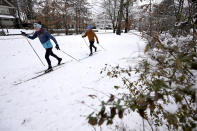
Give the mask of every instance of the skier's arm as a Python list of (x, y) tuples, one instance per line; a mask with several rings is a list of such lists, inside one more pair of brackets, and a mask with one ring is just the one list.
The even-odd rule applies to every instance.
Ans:
[(87, 36), (87, 32), (85, 32), (85, 34), (81, 37), (86, 37)]
[(34, 39), (38, 36), (36, 31), (33, 35), (33, 36), (28, 35), (26, 36), (30, 39)]
[(46, 34), (49, 38), (53, 40), (56, 45), (58, 45), (57, 41), (50, 33), (46, 32)]
[(94, 34), (95, 39), (96, 38), (97, 43), (99, 43), (97, 35), (93, 32)]
[(49, 38), (53, 40), (56, 45), (55, 48), (58, 50), (60, 50), (59, 46), (56, 40), (50, 33), (46, 32), (46, 34)]

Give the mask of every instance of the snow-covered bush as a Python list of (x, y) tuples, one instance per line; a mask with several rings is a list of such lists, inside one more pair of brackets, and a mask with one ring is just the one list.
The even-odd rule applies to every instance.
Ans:
[[(153, 30), (151, 33), (147, 30), (145, 37), (148, 43), (144, 51), (147, 57), (141, 61), (139, 65), (134, 69), (130, 68), (122, 68), (118, 66), (111, 68), (107, 67), (103, 69), (102, 73), (105, 72), (109, 77), (123, 80), (121, 85), (114, 85), (114, 88), (118, 90), (122, 89), (126, 91), (117, 95), (111, 94), (108, 101), (102, 101), (100, 112), (94, 112), (88, 116), (89, 124), (94, 125), (103, 125), (105, 121), (107, 125), (112, 124), (116, 115), (121, 119), (125, 116), (136, 112), (145, 120), (146, 120), (152, 130), (156, 130), (162, 128), (170, 130), (184, 130), (190, 131), (196, 128), (197, 113), (196, 108), (197, 108), (196, 101), (196, 81), (197, 59), (197, 54), (196, 50), (197, 46), (197, 42), (195, 34), (195, 28), (196, 26), (194, 22), (190, 22), (189, 32), (184, 32), (185, 28), (174, 28), (174, 30), (167, 30), (163, 31), (162, 28), (158, 28), (158, 32)], [(138, 80), (133, 80), (132, 71), (138, 76)]]

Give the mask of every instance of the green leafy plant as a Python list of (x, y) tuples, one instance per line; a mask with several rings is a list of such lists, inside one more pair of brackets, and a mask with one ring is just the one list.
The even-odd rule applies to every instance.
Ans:
[[(97, 125), (101, 126), (106, 122), (107, 125), (113, 124), (115, 116), (121, 119), (127, 114), (133, 112), (137, 112), (143, 119), (147, 121), (150, 126), (152, 130), (164, 125), (170, 130), (180, 130), (178, 129), (187, 130), (191, 130), (196, 127), (195, 122), (197, 118), (195, 89), (193, 88), (195, 84), (195, 77), (192, 72), (191, 67), (191, 62), (196, 58), (193, 48), (190, 48), (186, 43), (183, 48), (173, 44), (169, 45), (162, 43), (158, 36), (151, 38), (154, 39), (154, 47), (149, 48), (150, 44), (149, 43), (145, 49), (146, 53), (149, 57), (141, 61), (141, 63), (134, 69), (130, 68), (122, 68), (118, 66), (113, 67), (109, 71), (107, 65), (101, 72), (112, 78), (121, 78), (123, 84), (114, 86), (115, 90), (124, 89), (130, 93), (122, 93), (117, 96), (111, 94), (108, 101), (104, 101), (100, 104), (102, 105), (100, 111), (92, 113), (88, 118), (91, 125)], [(166, 108), (169, 104), (173, 104), (176, 110), (173, 112)], [(139, 76), (136, 81), (132, 80), (133, 75), (131, 75), (134, 70), (135, 74)]]

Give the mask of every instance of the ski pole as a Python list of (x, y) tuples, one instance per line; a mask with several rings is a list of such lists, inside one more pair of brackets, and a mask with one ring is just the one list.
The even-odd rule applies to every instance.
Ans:
[(60, 51), (62, 52), (75, 60), (79, 62), (80, 61), (67, 53), (61, 50)]
[(89, 47), (85, 39), (83, 38), (85, 42), (87, 47), (89, 48)]
[(27, 37), (24, 36), (33, 50), (34, 52), (37, 56), (42, 64), (45, 66), (45, 64), (44, 64), (39, 56), (31, 44), (27, 38)]
[[(87, 46), (88, 46), (86, 40), (83, 38)], [(98, 45), (105, 50), (99, 43)]]
[(105, 50), (103, 47), (103, 45), (102, 47), (99, 43), (98, 45)]

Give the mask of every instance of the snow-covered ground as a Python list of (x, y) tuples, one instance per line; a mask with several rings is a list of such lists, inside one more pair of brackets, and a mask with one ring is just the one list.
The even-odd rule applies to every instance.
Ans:
[[(22, 33), (20, 32), (23, 31), (30, 34), (34, 32), (33, 30), (28, 30), (24, 29), (18, 30), (20, 29), (0, 29), (5, 32), (6, 35), (18, 34)], [(0, 38), (2, 38), (1, 36)]]
[[(1, 60), (0, 77), (0, 131), (91, 131), (95, 129), (89, 125), (86, 118), (93, 110), (97, 108), (100, 102), (96, 99), (92, 99), (87, 96), (91, 94), (97, 95), (99, 99), (103, 99), (108, 98), (103, 94), (115, 93), (113, 86), (118, 84), (121, 82), (116, 79), (110, 79), (105, 75), (99, 73), (105, 66), (105, 64), (126, 66), (131, 65), (133, 66), (137, 64), (137, 58), (143, 55), (143, 51), (145, 43), (139, 36), (132, 34), (123, 34), (120, 36), (110, 33), (106, 34), (98, 34), (98, 36), (100, 43), (105, 49), (104, 51), (99, 45), (95, 44), (98, 48), (99, 52), (91, 57), (78, 62), (59, 51), (54, 48), (53, 51), (59, 56), (63, 58), (63, 62), (68, 62), (63, 67), (43, 76), (19, 85), (14, 85), (14, 83), (28, 79), (36, 75), (36, 73), (47, 68), (42, 65), (36, 56), (24, 37), (20, 36), (12, 36), (0, 37), (0, 42), (1, 46), (0, 51), (0, 62)], [(89, 54), (89, 50), (80, 34), (70, 36), (55, 36), (62, 50), (71, 55), (79, 59), (85, 57)], [(137, 114), (133, 113), (133, 115), (122, 120), (118, 120), (114, 123), (124, 127), (133, 130), (142, 130), (142, 119)], [(46, 65), (46, 62), (44, 57), (45, 51), (38, 39), (33, 40), (29, 40)], [(107, 127), (103, 126), (102, 131), (109, 131), (113, 130), (112, 127)], [(51, 58), (53, 66), (57, 64), (56, 59)], [(98, 131), (101, 128), (95, 127)], [(147, 130), (150, 129), (147, 125)]]

